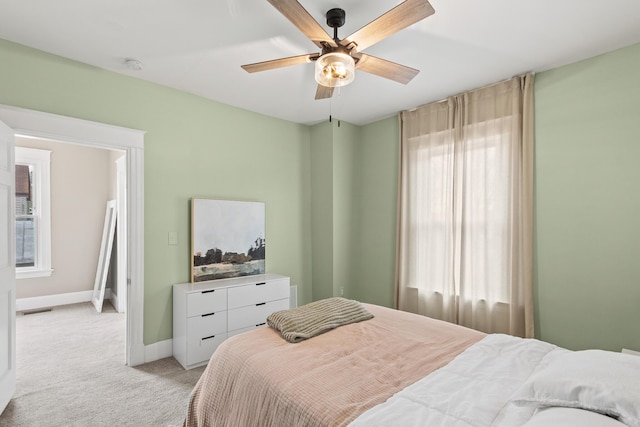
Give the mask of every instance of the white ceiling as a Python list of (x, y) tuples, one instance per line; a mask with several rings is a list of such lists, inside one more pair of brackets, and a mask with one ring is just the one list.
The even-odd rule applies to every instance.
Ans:
[[(251, 74), (239, 68), (244, 64), (315, 52), (317, 47), (265, 0), (0, 0), (0, 38), (5, 39), (102, 68), (168, 86), (241, 108), (299, 123), (312, 124), (328, 119), (329, 114), (354, 124), (365, 124), (465, 90), (482, 86), (529, 71), (542, 71), (640, 42), (640, 0), (431, 0), (436, 14), (365, 50), (369, 54), (422, 70), (407, 86), (362, 72), (357, 72), (355, 81), (328, 100), (314, 100), (316, 87), (312, 63)], [(298, 0), (326, 29), (326, 11), (337, 6), (346, 10), (347, 22), (339, 31), (340, 39), (345, 37), (398, 4), (399, 0)], [(130, 71), (123, 63), (129, 57), (138, 59), (145, 64), (142, 71)]]

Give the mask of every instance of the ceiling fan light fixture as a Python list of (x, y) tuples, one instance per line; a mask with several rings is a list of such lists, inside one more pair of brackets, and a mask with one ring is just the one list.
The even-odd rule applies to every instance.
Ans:
[(318, 84), (328, 87), (341, 87), (349, 84), (355, 79), (355, 61), (350, 55), (342, 52), (331, 52), (323, 55), (316, 60), (315, 69), (315, 79)]

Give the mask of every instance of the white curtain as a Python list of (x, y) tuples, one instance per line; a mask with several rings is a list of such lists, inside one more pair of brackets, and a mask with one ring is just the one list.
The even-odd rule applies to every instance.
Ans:
[(530, 338), (534, 335), (532, 282), (533, 108), (533, 75), (530, 74), (459, 95), (400, 114), (401, 143), (396, 288), (396, 304), (398, 308), (459, 324), (486, 332), (500, 332)]

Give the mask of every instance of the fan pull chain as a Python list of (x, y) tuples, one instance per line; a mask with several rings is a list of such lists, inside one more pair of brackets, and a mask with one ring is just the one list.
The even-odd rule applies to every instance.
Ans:
[(341, 91), (342, 87), (337, 87), (337, 97), (336, 101), (338, 105), (337, 106), (336, 111), (337, 109), (338, 121), (338, 127), (340, 127), (340, 118), (339, 120), (340, 113), (340, 109), (341, 101), (340, 103)]
[(329, 121), (331, 124), (332, 120), (332, 111), (333, 97), (332, 95), (329, 99)]
[[(332, 118), (333, 98), (335, 97), (331, 96), (333, 97), (329, 98), (330, 105), (329, 118), (329, 122), (332, 123)], [(341, 88), (339, 87), (337, 87), (337, 96), (339, 97), (341, 94)], [(341, 123), (340, 119), (338, 117), (338, 127), (340, 127)], [(338, 105), (339, 107), (339, 102)]]

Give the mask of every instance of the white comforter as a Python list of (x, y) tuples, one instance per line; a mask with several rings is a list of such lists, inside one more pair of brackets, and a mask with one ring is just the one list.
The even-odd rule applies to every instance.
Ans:
[(467, 349), (447, 365), (391, 397), (384, 403), (370, 409), (362, 414), (349, 425), (354, 427), (391, 426), (467, 427), (496, 426), (521, 426), (533, 415), (534, 409), (515, 406), (509, 402), (512, 396), (540, 364), (545, 356), (569, 351), (541, 341), (517, 338), (508, 335), (492, 334)]

